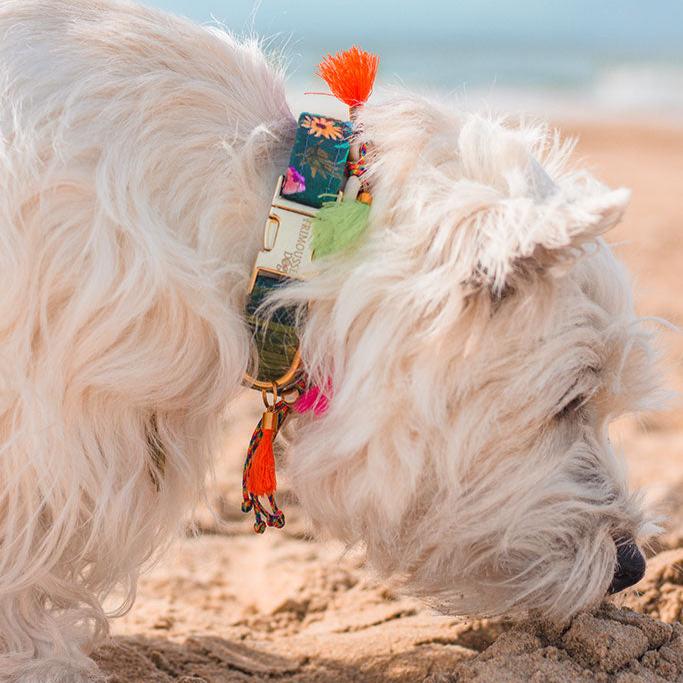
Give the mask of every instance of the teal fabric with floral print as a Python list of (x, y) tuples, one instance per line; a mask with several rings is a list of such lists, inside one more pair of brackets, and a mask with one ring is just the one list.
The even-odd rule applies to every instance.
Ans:
[[(305, 112), (299, 118), (295, 142), (291, 155), (288, 176), (290, 183), (286, 182), (282, 193), (287, 199), (319, 209), (324, 202), (332, 200), (336, 197), (343, 183), (352, 129), (352, 123)], [(289, 187), (300, 191), (287, 191)], [(291, 182), (292, 177), (297, 180)]]

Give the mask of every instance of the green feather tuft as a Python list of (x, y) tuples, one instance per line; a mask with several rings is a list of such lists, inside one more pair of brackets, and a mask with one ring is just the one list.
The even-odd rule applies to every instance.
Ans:
[(342, 201), (340, 202), (326, 202), (319, 211), (313, 221), (313, 231), (312, 246), (314, 259), (328, 256), (348, 248), (359, 238), (366, 228), (368, 223), (370, 208), (368, 204), (358, 201)]

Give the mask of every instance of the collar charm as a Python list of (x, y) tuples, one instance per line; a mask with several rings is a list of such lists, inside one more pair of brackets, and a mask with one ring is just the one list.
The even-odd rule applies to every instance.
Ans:
[[(262, 391), (266, 409), (250, 441), (243, 472), (243, 512), (255, 512), (255, 532), (263, 533), (267, 526), (282, 528), (286, 518), (275, 502), (276, 481), (273, 441), (293, 408), (300, 413), (312, 408), (318, 416), (329, 394), (308, 386), (301, 368), (295, 309), (284, 306), (265, 316), (260, 308), (272, 291), (294, 279), (303, 279), (311, 275), (313, 261), (347, 249), (361, 236), (367, 226), (372, 198), (363, 181), (366, 149), (353, 139), (355, 115), (371, 93), (380, 58), (353, 46), (349, 51), (327, 56), (319, 66), (318, 75), (326, 81), (332, 93), (350, 107), (350, 122), (306, 112), (299, 117), (295, 141), (288, 167), (279, 178), (264, 230), (263, 248), (257, 256), (247, 297), (246, 318), (252, 332), (258, 354), (257, 370), (245, 376), (245, 384)], [(268, 511), (259, 498), (266, 496), (272, 510)], [(293, 403), (300, 397), (301, 405)]]

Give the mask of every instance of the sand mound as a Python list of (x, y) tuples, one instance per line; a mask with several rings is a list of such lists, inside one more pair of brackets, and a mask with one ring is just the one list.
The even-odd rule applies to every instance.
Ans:
[(547, 683), (611, 682), (620, 683), (675, 681), (683, 674), (683, 627), (678, 624), (671, 626), (631, 611), (606, 606), (594, 614), (580, 614), (565, 631), (557, 632), (541, 624), (527, 624), (518, 626), (505, 633), (487, 650), (470, 661), (459, 666), (451, 676), (443, 679), (453, 681), (496, 681), (503, 683), (535, 681)]
[(637, 592), (626, 597), (624, 601), (625, 605), (637, 611), (651, 616), (667, 623), (675, 623), (680, 622), (683, 615), (683, 549), (677, 549), (669, 551), (662, 552), (649, 560), (646, 576), (637, 587)]

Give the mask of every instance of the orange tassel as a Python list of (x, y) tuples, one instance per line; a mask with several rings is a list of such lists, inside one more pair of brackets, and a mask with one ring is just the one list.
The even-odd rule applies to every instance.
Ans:
[(261, 439), (254, 453), (247, 477), (247, 490), (253, 495), (258, 496), (274, 494), (277, 487), (273, 446), (273, 441), (275, 433), (275, 415), (268, 411), (263, 415), (262, 426), (263, 430)]
[(349, 106), (354, 107), (364, 104), (371, 94), (379, 63), (379, 57), (354, 46), (348, 50), (332, 55), (328, 55), (319, 65), (317, 74), (326, 82), (335, 96)]

